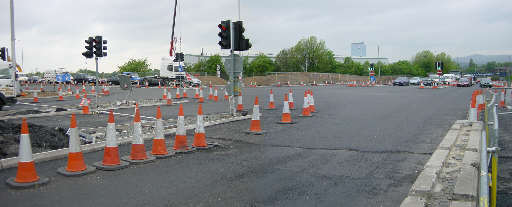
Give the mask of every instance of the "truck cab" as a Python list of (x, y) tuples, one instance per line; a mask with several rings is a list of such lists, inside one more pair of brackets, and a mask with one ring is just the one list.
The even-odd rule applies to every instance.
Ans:
[[(15, 97), (13, 89), (12, 70), (11, 68), (12, 64), (11, 62), (1, 62), (0, 60), (0, 111), (5, 105), (9, 104), (16, 103), (16, 97)], [(20, 84), (18, 80), (15, 81), (16, 87), (16, 94), (18, 97), (21, 93), (21, 88)]]
[(167, 83), (173, 82), (175, 81), (178, 83), (185, 82), (187, 81), (186, 76), (186, 67), (184, 63), (185, 62), (176, 62), (169, 58), (168, 58), (163, 57), (162, 60), (160, 71), (160, 77)]

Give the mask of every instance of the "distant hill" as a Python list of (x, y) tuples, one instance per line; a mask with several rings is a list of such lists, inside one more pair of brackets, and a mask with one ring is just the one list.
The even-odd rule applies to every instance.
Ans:
[(453, 60), (462, 66), (467, 66), (469, 63), (470, 59), (473, 59), (474, 62), (479, 65), (494, 61), (499, 62), (512, 62), (512, 55), (486, 55), (474, 54), (476, 55), (472, 55), (463, 57), (457, 57), (453, 58)]

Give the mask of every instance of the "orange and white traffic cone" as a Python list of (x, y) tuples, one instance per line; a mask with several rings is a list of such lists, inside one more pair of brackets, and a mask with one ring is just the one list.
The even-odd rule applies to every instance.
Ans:
[(176, 91), (176, 99), (181, 99), (180, 90), (179, 86)]
[(269, 100), (269, 104), (267, 109), (270, 110), (276, 109), (274, 101), (274, 96), (273, 91), (274, 90), (270, 89)]
[(504, 108), (505, 108), (505, 91), (503, 88), (500, 92), (500, 96), (499, 107)]
[(188, 98), (187, 89), (185, 86), (183, 89), (183, 93), (182, 98)]
[(298, 116), (305, 117), (312, 117), (311, 112), (310, 114), (309, 104), (310, 100), (308, 96), (308, 92), (307, 89), (304, 93), (304, 98), (302, 114)]
[(229, 96), (226, 88), (224, 88), (224, 100), (227, 100), (225, 101), (229, 100)]
[(58, 88), (58, 92), (59, 98), (58, 96), (58, 101), (64, 101), (62, 94), (62, 89), (60, 88)]
[(423, 81), (420, 82), (420, 87), (418, 88), (423, 89), (425, 88), (425, 87), (423, 83)]
[(261, 128), (260, 113), (259, 109), (259, 105), (258, 96), (256, 96), (254, 102), (252, 117), (251, 121), (250, 128), (246, 133), (252, 134), (259, 135), (263, 134), (264, 132)]
[(173, 149), (178, 153), (183, 153), (192, 151), (189, 147), (187, 143), (187, 139), (185, 125), (183, 106), (181, 103), (179, 106), (179, 110), (177, 122), (177, 127)]
[(80, 176), (88, 174), (94, 172), (96, 168), (85, 164), (82, 151), (81, 152), (79, 132), (77, 128), (77, 123), (75, 114), (71, 114), (71, 121), (69, 131), (69, 151), (68, 155), (67, 166), (58, 168), (57, 171), (60, 174), (66, 176)]
[(68, 93), (72, 93), (71, 85), (68, 85), (67, 93), (68, 91)]
[(158, 85), (159, 90), (161, 88), (161, 84), (159, 80)]
[(82, 89), (82, 93), (86, 94), (87, 93), (86, 90), (85, 85), (83, 82)]
[(155, 125), (155, 137), (153, 138), (152, 149), (151, 154), (157, 158), (164, 158), (172, 156), (174, 154), (168, 152), (165, 142), (165, 139), (163, 129), (162, 116), (161, 111), (159, 106), (158, 105), (157, 109)]
[(97, 169), (109, 171), (117, 170), (128, 167), (129, 163), (124, 161), (120, 161), (119, 152), (116, 135), (115, 122), (114, 117), (113, 110), (110, 109), (108, 122), (106, 132), (106, 144), (104, 149), (104, 153), (103, 160), (97, 162), (93, 164)]
[(95, 85), (92, 85), (91, 88), (91, 92), (92, 94), (96, 94)]
[(212, 87), (210, 84), (209, 89), (208, 101), (209, 100), (213, 100), (213, 94)]
[(218, 92), (217, 88), (215, 88), (214, 93), (214, 101), (217, 102), (218, 102)]
[(16, 177), (11, 177), (6, 180), (6, 182), (10, 187), (15, 188), (25, 188), (34, 187), (46, 184), (49, 182), (49, 178), (45, 177), (39, 177), (36, 172), (35, 165), (32, 155), (31, 143), (29, 133), (28, 125), (26, 121), (26, 118), (22, 118), (21, 131), (19, 144), (18, 159), (18, 163)]
[(236, 111), (241, 112), (239, 111), (243, 111), (243, 103), (242, 94), (240, 90), (238, 97), (238, 102)]
[(291, 110), (295, 110), (295, 107), (293, 97), (293, 92), (291, 88), (289, 91), (289, 109)]
[(39, 101), (37, 91), (34, 91), (33, 94), (33, 99), (32, 103), (39, 103)]
[(199, 88), (197, 87), (195, 87), (195, 94), (193, 98), (195, 99), (199, 99)]
[(164, 91), (162, 97), (163, 100), (166, 100), (168, 98), (167, 95), (167, 89), (168, 88), (164, 87)]
[(289, 94), (287, 93), (285, 93), (284, 96), (283, 108), (281, 121), (277, 122), (280, 124), (293, 124), (296, 123), (292, 121), (291, 113), (290, 113), (288, 100)]
[(44, 92), (43, 83), (41, 83), (40, 88), (40, 92)]
[(89, 102), (87, 98), (83, 98), (82, 101), (82, 114), (89, 114)]
[(167, 105), (173, 105), (172, 99), (172, 95), (170, 91), (168, 91), (168, 94)]
[(203, 89), (201, 87), (200, 90), (199, 94), (200, 94), (199, 98), (198, 103), (204, 103)]
[(80, 92), (78, 86), (76, 89), (75, 97), (76, 99), (80, 99), (80, 93), (79, 95)]
[(313, 91), (311, 90), (309, 90), (309, 93), (308, 93), (310, 97), (309, 100), (309, 109), (311, 113), (315, 113), (317, 112), (316, 109), (314, 100)]
[(204, 125), (203, 114), (202, 104), (199, 104), (198, 108), (196, 126), (195, 130), (194, 139), (192, 146), (193, 147), (200, 150), (203, 149), (208, 149), (214, 146), (215, 145), (211, 143), (207, 143), (206, 140)]
[(142, 164), (152, 162), (156, 159), (154, 156), (148, 155), (145, 148), (144, 141), (142, 135), (142, 130), (140, 116), (140, 110), (137, 106), (136, 108), (135, 117), (134, 116), (133, 135), (130, 155), (126, 156), (123, 156), (121, 159), (128, 162), (132, 164)]

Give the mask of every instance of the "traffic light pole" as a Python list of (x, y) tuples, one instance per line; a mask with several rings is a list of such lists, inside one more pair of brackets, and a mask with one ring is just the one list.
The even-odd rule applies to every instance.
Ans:
[[(98, 70), (98, 57), (95, 57), (95, 65), (96, 73), (95, 88), (98, 87), (98, 81), (99, 83), (98, 78), (99, 75)], [(96, 105), (96, 110), (99, 106), (98, 99), (98, 92), (95, 93)]]
[(11, 39), (12, 65), (12, 71), (13, 91), (13, 96), (15, 97), (17, 96), (16, 85), (16, 74), (17, 66), (16, 61), (15, 44), (16, 38), (15, 38), (14, 19), (14, 7), (13, 0), (10, 0), (10, 13), (11, 33)]
[(232, 21), (230, 21), (230, 35), (231, 47), (230, 52), (232, 64), (231, 63), (232, 68), (230, 76), (231, 80), (231, 84), (230, 89), (231, 89), (230, 102), (230, 111), (231, 115), (235, 115), (236, 111), (235, 105), (235, 96), (239, 96), (236, 93), (238, 86), (238, 79), (235, 75), (235, 64), (234, 45), (234, 25)]

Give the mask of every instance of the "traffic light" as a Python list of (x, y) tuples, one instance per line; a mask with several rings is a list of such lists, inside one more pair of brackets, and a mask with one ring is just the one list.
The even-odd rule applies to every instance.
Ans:
[(243, 26), (243, 21), (235, 21), (237, 22), (233, 22), (234, 43), (233, 48), (234, 51), (244, 51), (249, 50), (252, 46), (252, 45), (249, 41), (249, 39), (246, 39), (243, 33), (245, 32), (245, 28)]
[(230, 28), (230, 24), (231, 24), (230, 20), (223, 20), (225, 21), (221, 21), (221, 22), (218, 26), (220, 30), (220, 31), (218, 34), (218, 35), (221, 39), (218, 43), (221, 47), (221, 49), (231, 49), (231, 36), (230, 32), (231, 32)]
[(374, 64), (372, 62), (370, 65), (370, 70), (374, 70)]
[(7, 48), (3, 47), (1, 48), (0, 49), (0, 59), (3, 59), (1, 60), (6, 61), (7, 55)]
[(107, 53), (105, 52), (103, 52), (103, 50), (107, 50), (107, 46), (103, 46), (103, 44), (107, 44), (107, 40), (103, 40), (102, 37), (103, 36), (95, 36), (94, 41), (95, 45), (94, 46), (95, 49), (94, 53), (96, 56), (97, 57), (102, 57), (107, 56)]
[(184, 62), (184, 54), (182, 53), (176, 53), (175, 55), (175, 59), (172, 61), (177, 62)]
[(87, 41), (86, 39), (85, 41), (86, 45), (85, 47), (86, 51), (81, 54), (87, 58), (93, 58), (94, 54), (93, 50), (94, 46), (93, 47), (94, 38), (92, 37), (88, 37)]

